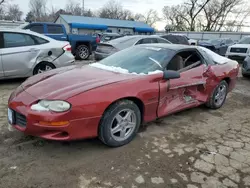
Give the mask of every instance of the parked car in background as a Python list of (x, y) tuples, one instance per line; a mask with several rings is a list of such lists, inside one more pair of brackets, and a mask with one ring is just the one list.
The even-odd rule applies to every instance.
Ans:
[(169, 41), (174, 44), (180, 44), (189, 45), (189, 42), (186, 36), (174, 34), (165, 34), (167, 35), (163, 35), (159, 36)]
[(105, 58), (119, 51), (133, 46), (142, 44), (159, 43), (172, 43), (167, 40), (155, 35), (135, 35), (131, 36), (126, 36), (112, 40), (107, 42), (101, 43), (98, 44), (97, 47), (95, 54), (95, 60), (100, 60)]
[(207, 41), (199, 42), (198, 45), (209, 49), (212, 51), (213, 51), (219, 54), (220, 55), (225, 56), (227, 50), (229, 46), (233, 45), (234, 43), (235, 42), (231, 39), (227, 38), (222, 38), (218, 39), (212, 39)]
[(71, 47), (69, 42), (58, 41), (40, 34), (27, 30), (1, 29), (0, 32), (0, 79), (16, 78), (23, 77), (27, 77), (61, 67), (71, 65), (75, 62), (74, 57), (71, 52)]
[(242, 76), (245, 77), (250, 77), (250, 55), (247, 55), (247, 56), (244, 60), (242, 64)]
[(65, 141), (98, 137), (105, 144), (111, 147), (118, 147), (129, 143), (134, 139), (141, 125), (180, 111), (196, 107), (203, 104), (212, 109), (219, 109), (225, 103), (228, 93), (234, 89), (239, 69), (237, 62), (218, 55), (209, 50), (194, 46), (165, 44), (146, 44), (132, 47), (121, 51), (99, 62), (88, 65), (79, 65), (52, 71), (32, 77), (24, 82), (19, 88), (11, 94), (8, 104), (8, 112), (9, 122), (14, 128), (27, 134), (51, 140)]
[(97, 42), (98, 42), (98, 38), (95, 34), (91, 35), (85, 35), (67, 34), (65, 27), (61, 24), (47, 23), (31, 23), (27, 25), (22, 29), (28, 29), (30, 30), (38, 33), (43, 34), (56, 40), (64, 41), (68, 41), (71, 44), (72, 48), (72, 52), (76, 57), (76, 59), (84, 60), (88, 59), (92, 52), (96, 50)]
[(241, 40), (240, 39), (238, 43), (233, 45), (229, 47), (228, 48), (226, 53), (226, 57), (230, 58), (231, 59), (236, 60), (240, 63), (242, 63), (249, 54), (250, 52), (250, 36), (245, 36), (247, 37), (243, 37)]
[(198, 41), (193, 39), (188, 38), (190, 37), (185, 36), (187, 39), (190, 45), (197, 45), (198, 43)]
[(105, 42), (118, 38), (122, 37), (124, 36), (117, 33), (103, 33), (101, 34), (100, 35), (100, 42)]

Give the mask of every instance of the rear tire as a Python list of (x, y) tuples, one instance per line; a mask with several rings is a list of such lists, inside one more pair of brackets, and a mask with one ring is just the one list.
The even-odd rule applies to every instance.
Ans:
[(87, 60), (89, 58), (90, 54), (90, 48), (89, 50), (88, 46), (84, 45), (79, 45), (76, 50), (76, 59), (81, 60)]
[(217, 85), (212, 94), (210, 97), (209, 101), (206, 104), (207, 107), (213, 109), (218, 109), (222, 107), (225, 102), (228, 92), (228, 85), (226, 81), (224, 80), (222, 81)]
[(34, 69), (33, 74), (34, 75), (46, 72), (56, 68), (52, 63), (48, 62), (43, 62), (39, 63)]
[(249, 75), (247, 75), (243, 73), (242, 72), (242, 76), (246, 78), (249, 78)]
[(99, 127), (99, 139), (105, 144), (110, 147), (119, 147), (127, 144), (133, 140), (137, 133), (141, 123), (141, 113), (137, 105), (133, 102), (129, 100), (122, 100), (112, 104), (104, 114), (101, 120)]

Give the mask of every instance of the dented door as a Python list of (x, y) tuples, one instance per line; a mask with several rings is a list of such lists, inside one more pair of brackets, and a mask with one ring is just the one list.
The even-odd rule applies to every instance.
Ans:
[(200, 66), (181, 73), (181, 77), (177, 79), (169, 80), (168, 81), (164, 80), (160, 82), (160, 98), (158, 110), (158, 117), (166, 116), (167, 115), (184, 109), (194, 107), (199, 105), (207, 101), (208, 96), (206, 93), (206, 89), (207, 77), (203, 75), (207, 70), (207, 65), (200, 65)]
[(17, 77), (24, 76), (31, 71), (35, 62), (31, 61), (36, 57), (40, 50), (37, 47), (35, 41), (30, 35), (26, 34), (19, 33), (5, 32), (7, 33), (3, 33), (4, 41), (4, 48), (0, 51), (2, 51), (2, 63), (5, 77)]

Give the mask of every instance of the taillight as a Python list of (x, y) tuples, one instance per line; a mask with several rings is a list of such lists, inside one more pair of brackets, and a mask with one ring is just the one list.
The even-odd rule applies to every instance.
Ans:
[(96, 43), (100, 43), (100, 37), (97, 37), (96, 39)]
[(68, 44), (62, 48), (64, 49), (62, 50), (66, 51), (71, 52), (71, 46), (72, 45)]

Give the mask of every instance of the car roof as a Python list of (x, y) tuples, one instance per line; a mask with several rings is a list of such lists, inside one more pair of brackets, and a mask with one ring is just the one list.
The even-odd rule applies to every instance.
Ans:
[(200, 46), (189, 45), (175, 44), (159, 43), (153, 43), (155, 44), (151, 43), (153, 44), (143, 44), (139, 46), (152, 47), (161, 48), (168, 49), (176, 51), (187, 49), (198, 49), (199, 47)]
[(126, 37), (128, 39), (136, 38), (141, 39), (146, 38), (150, 38), (155, 37), (156, 38), (160, 38), (160, 36), (154, 35), (132, 35), (130, 36), (123, 36)]
[(19, 28), (13, 29), (6, 28), (2, 29), (1, 27), (0, 32), (4, 32), (19, 33), (28, 34), (43, 38), (49, 41), (53, 41), (55, 40), (51, 38), (44, 35), (40, 34), (36, 32), (30, 31), (32, 30), (20, 29)]

